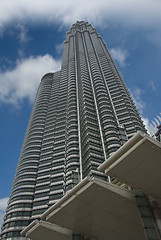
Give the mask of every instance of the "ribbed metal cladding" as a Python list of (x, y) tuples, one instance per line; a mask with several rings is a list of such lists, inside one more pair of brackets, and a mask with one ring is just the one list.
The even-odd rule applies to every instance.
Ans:
[(117, 68), (114, 63), (106, 46), (97, 32), (91, 25), (86, 22), (76, 22), (67, 33), (64, 47), (61, 70), (55, 73), (46, 74), (42, 79), (39, 87), (27, 129), (21, 153), (15, 176), (11, 193), (2, 228), (1, 239), (25, 239), (20, 236), (20, 231), (33, 220), (40, 217), (42, 213), (69, 191), (88, 174), (108, 181), (107, 177), (97, 171), (98, 166), (103, 162), (127, 141), (138, 130), (145, 132), (144, 126), (138, 112)]

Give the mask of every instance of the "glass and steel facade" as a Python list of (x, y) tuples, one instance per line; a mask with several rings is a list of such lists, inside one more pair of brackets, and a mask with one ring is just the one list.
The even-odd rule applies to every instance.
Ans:
[(109, 52), (105, 44), (100, 36), (90, 24), (86, 22), (76, 22), (67, 33), (64, 47), (61, 70), (57, 72), (47, 74), (43, 77), (39, 86), (27, 129), (20, 157), (15, 176), (11, 193), (2, 228), (1, 239), (23, 239), (20, 235), (20, 231), (33, 220), (40, 217), (43, 212), (56, 202), (85, 177), (88, 175), (101, 178), (108, 181), (108, 178), (103, 174), (97, 171), (98, 166), (102, 163), (118, 149), (131, 137), (139, 130), (145, 132), (144, 126), (135, 105)]

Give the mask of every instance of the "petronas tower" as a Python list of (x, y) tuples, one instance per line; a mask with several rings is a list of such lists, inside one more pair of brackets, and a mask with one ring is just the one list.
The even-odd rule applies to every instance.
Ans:
[(28, 125), (20, 157), (15, 176), (11, 193), (2, 228), (1, 239), (24, 239), (20, 235), (21, 230), (36, 218), (39, 218), (42, 213), (61, 198), (88, 175), (100, 178), (106, 181), (113, 181), (97, 170), (98, 166), (114, 153), (130, 138), (139, 130), (145, 132), (144, 126), (132, 99), (114, 62), (105, 44), (100, 36), (92, 26), (86, 22), (75, 22), (66, 35), (66, 40), (64, 46), (61, 70), (54, 73), (48, 73), (43, 77), (39, 86)]

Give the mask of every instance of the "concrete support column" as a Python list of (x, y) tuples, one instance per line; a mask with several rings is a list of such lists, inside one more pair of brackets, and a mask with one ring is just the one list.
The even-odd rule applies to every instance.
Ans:
[(136, 201), (140, 212), (141, 218), (145, 232), (145, 234), (147, 238), (147, 240), (161, 240), (161, 238), (156, 223), (153, 212), (152, 213), (152, 208), (149, 201), (148, 197), (142, 192), (137, 190), (136, 193)]
[(161, 210), (158, 205), (158, 203), (154, 200), (150, 198), (149, 197), (149, 201), (151, 206), (153, 217), (157, 227), (160, 237), (161, 239)]

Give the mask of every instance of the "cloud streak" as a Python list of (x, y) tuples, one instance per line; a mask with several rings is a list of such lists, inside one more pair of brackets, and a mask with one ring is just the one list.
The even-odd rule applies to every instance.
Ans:
[(153, 91), (155, 92), (157, 89), (155, 85), (154, 81), (150, 81), (149, 80), (148, 85), (152, 90)]
[(7, 203), (9, 198), (8, 197), (0, 199), (0, 211), (5, 211), (6, 207), (7, 207)]
[(31, 39), (27, 36), (28, 31), (26, 27), (25, 29), (25, 25), (24, 27), (23, 25), (19, 23), (19, 24), (16, 25), (16, 29), (19, 30), (18, 38), (21, 43), (25, 43)]
[(13, 0), (8, 3), (8, 1), (2, 1), (0, 11), (0, 26), (2, 27), (6, 24), (10, 23), (17, 18), (20, 21), (27, 19), (28, 20), (36, 20), (45, 19), (48, 21), (57, 21), (61, 22), (66, 25), (69, 25), (77, 20), (87, 20), (91, 22), (95, 25), (100, 25), (106, 20), (112, 19), (120, 22), (120, 18), (126, 25), (129, 24), (141, 25), (143, 26), (150, 27), (158, 24), (161, 20), (161, 0), (130, 0), (132, 1), (126, 0), (93, 0), (92, 3), (85, 0), (80, 1), (74, 0), (62, 1), (57, 0), (51, 1), (37, 0), (33, 1), (29, 0)]
[(5, 208), (6, 210), (8, 199), (10, 198), (7, 197), (5, 198), (0, 199), (0, 226), (1, 226), (3, 222), (3, 218), (5, 213)]
[(130, 88), (130, 92), (137, 108), (141, 115), (142, 113), (143, 115), (143, 111), (146, 105), (141, 98), (141, 94), (142, 95), (144, 91), (141, 89), (137, 87), (135, 87), (132, 92)]
[(125, 66), (125, 61), (128, 55), (128, 51), (124, 49), (118, 48), (112, 48), (111, 47), (110, 52), (114, 60), (118, 62), (121, 67)]
[(33, 101), (39, 83), (42, 76), (48, 72), (52, 72), (56, 71), (60, 69), (60, 61), (57, 61), (49, 55), (43, 55), (45, 56), (32, 57), (25, 59), (17, 60), (17, 64), (15, 68), (16, 69), (9, 70), (3, 73), (0, 73), (0, 86), (1, 84), (0, 93), (0, 102), (3, 103), (8, 103), (16, 105), (14, 106), (19, 106), (20, 102), (25, 98), (26, 98), (31, 102)]

